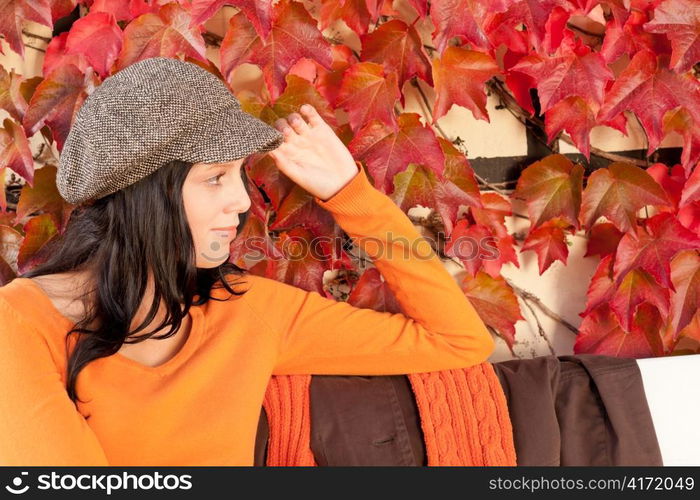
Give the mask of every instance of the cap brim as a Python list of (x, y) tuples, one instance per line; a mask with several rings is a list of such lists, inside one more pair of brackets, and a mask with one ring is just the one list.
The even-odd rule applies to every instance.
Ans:
[(273, 127), (252, 115), (240, 110), (231, 109), (218, 116), (214, 116), (195, 127), (188, 139), (192, 145), (186, 153), (183, 160), (195, 163), (218, 163), (236, 160), (253, 154), (266, 152), (276, 149), (284, 140), (283, 134)]

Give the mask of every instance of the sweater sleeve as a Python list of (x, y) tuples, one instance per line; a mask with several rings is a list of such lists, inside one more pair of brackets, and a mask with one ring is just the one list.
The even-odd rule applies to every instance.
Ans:
[(46, 341), (35, 329), (22, 320), (21, 315), (0, 297), (0, 466), (104, 466), (109, 465), (105, 454), (95, 434), (69, 398)]
[(277, 339), (279, 347), (273, 374), (385, 375), (415, 373), (467, 367), (486, 361), (494, 349), (494, 342), (488, 330), (454, 279), (447, 271), (427, 241), (422, 237), (402, 210), (387, 196), (371, 185), (361, 164), (357, 163), (359, 173), (331, 198), (325, 201), (315, 198), (315, 202), (330, 212), (341, 227), (369, 256), (384, 278), (406, 314), (383, 312), (357, 307), (271, 279), (261, 278), (270, 290), (264, 295), (264, 301), (252, 306)]

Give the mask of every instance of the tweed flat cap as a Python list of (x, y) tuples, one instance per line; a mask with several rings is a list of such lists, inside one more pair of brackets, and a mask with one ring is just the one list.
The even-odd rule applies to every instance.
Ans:
[(273, 150), (283, 142), (283, 136), (278, 130), (252, 115), (242, 111), (239, 102), (220, 79), (196, 64), (166, 57), (154, 57), (139, 61), (108, 77), (87, 97), (78, 111), (60, 155), (56, 182), (60, 194), (68, 203), (77, 204), (101, 198), (126, 187), (149, 175), (169, 161), (177, 159), (195, 163), (216, 163), (236, 160), (254, 153)]

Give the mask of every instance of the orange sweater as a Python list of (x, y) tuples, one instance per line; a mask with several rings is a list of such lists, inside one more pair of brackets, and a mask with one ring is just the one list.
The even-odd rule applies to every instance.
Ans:
[[(256, 430), (264, 395), (272, 375), (316, 374), (389, 375), (461, 368), (481, 363), (493, 352), (494, 343), (487, 329), (459, 287), (401, 209), (391, 199), (372, 186), (361, 167), (357, 175), (328, 201), (314, 198), (369, 255), (390, 286), (406, 315), (359, 308), (277, 281), (253, 275), (246, 276), (245, 295), (192, 308), (192, 330), (185, 344), (172, 359), (157, 367), (147, 367), (118, 354), (90, 362), (78, 375), (77, 390), (82, 401), (76, 408), (65, 393), (66, 358), (63, 339), (73, 323), (61, 315), (41, 289), (30, 279), (18, 278), (0, 288), (0, 465), (113, 465), (117, 466), (196, 465), (252, 465)], [(225, 299), (227, 291), (215, 290), (214, 295)], [(404, 248), (415, 250), (404, 257)]]

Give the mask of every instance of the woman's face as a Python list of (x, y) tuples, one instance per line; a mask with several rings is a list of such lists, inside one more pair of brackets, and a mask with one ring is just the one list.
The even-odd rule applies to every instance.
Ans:
[(220, 163), (198, 163), (192, 166), (183, 186), (183, 203), (191, 233), (195, 244), (196, 268), (211, 268), (219, 266), (229, 258), (229, 246), (237, 232), (216, 228), (225, 228), (231, 226), (237, 228), (241, 220), (240, 214), (249, 210), (251, 202), (243, 181), (242, 166), (246, 158), (230, 162)]

